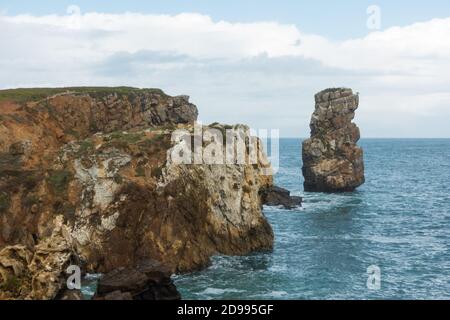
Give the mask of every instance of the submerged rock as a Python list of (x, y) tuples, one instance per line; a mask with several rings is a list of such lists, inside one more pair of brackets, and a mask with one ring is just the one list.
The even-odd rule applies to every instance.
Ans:
[(296, 208), (301, 207), (303, 199), (300, 197), (290, 195), (290, 191), (276, 186), (269, 186), (271, 187), (264, 188), (260, 190), (262, 204), (269, 206), (281, 206), (288, 210)]
[(131, 268), (120, 268), (112, 271), (101, 278), (98, 284), (97, 291), (94, 300), (179, 300), (181, 297), (170, 277), (170, 271), (166, 268), (162, 267), (159, 263), (149, 260), (144, 263), (139, 264), (135, 267)]
[(311, 133), (311, 138), (304, 141), (302, 150), (304, 183), (305, 191), (316, 192), (340, 192), (351, 191), (363, 184), (365, 180), (364, 175), (363, 150), (356, 144), (360, 137), (360, 130), (352, 121), (359, 104), (359, 96), (353, 93), (351, 89), (339, 88), (335, 89), (327, 89), (315, 95), (316, 106), (310, 123)]

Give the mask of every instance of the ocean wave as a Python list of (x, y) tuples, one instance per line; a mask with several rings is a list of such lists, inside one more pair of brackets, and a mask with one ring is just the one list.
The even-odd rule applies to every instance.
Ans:
[(246, 292), (245, 290), (241, 290), (230, 288), (224, 289), (216, 288), (210, 287), (212, 288), (208, 288), (201, 292), (195, 294), (200, 295), (222, 295), (226, 293), (241, 293)]

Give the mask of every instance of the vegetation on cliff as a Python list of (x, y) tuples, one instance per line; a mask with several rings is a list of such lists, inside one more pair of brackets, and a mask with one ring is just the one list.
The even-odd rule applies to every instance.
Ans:
[[(172, 132), (179, 128), (191, 133), (198, 112), (187, 96), (169, 97), (158, 89), (114, 88), (74, 88), (0, 90), (0, 281), (3, 298), (50, 299), (56, 297), (62, 288), (65, 268), (69, 263), (75, 263), (88, 272), (109, 272), (121, 267), (132, 268), (144, 260), (150, 259), (161, 263), (172, 272), (186, 272), (206, 267), (212, 254), (242, 255), (255, 250), (270, 250), (273, 245), (273, 233), (261, 210), (260, 188), (272, 186), (272, 179), (262, 174), (263, 164), (224, 166), (202, 164), (194, 165), (177, 164), (169, 161), (168, 154), (173, 145)], [(222, 131), (228, 128), (215, 123), (214, 128)], [(12, 290), (16, 282), (20, 288)]]
[(24, 88), (0, 90), (0, 102), (9, 100), (15, 102), (21, 103), (38, 101), (54, 95), (63, 94), (82, 94), (89, 95), (96, 98), (103, 97), (111, 94), (124, 95), (136, 95), (144, 93), (154, 94), (155, 93), (165, 95), (163, 91), (159, 89), (144, 88), (144, 89), (123, 86), (121, 87), (73, 87), (51, 88)]

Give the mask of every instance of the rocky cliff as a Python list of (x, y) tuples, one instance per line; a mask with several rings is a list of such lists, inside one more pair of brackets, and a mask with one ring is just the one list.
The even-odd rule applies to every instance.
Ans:
[(197, 117), (197, 109), (186, 96), (170, 97), (159, 90), (126, 88), (70, 88), (66, 89), (37, 89), (0, 91), (0, 298), (53, 299), (63, 286), (65, 266), (75, 263), (85, 271), (106, 273), (119, 268), (131, 268), (148, 259), (159, 262), (173, 272), (186, 272), (202, 268), (208, 264), (210, 256), (217, 254), (241, 255), (256, 250), (272, 249), (273, 233), (261, 210), (259, 191), (272, 185), (272, 178), (261, 173), (266, 161), (246, 165), (176, 164), (168, 160), (168, 154), (173, 146), (172, 132), (178, 128), (193, 133), (193, 123)]
[(364, 174), (363, 151), (356, 143), (360, 138), (360, 130), (352, 121), (359, 104), (359, 95), (353, 94), (352, 89), (338, 88), (325, 90), (315, 95), (316, 106), (310, 123), (311, 133), (311, 138), (304, 141), (302, 153), (303, 161), (303, 173), (305, 180), (304, 185), (305, 191), (318, 192), (337, 192), (352, 191), (365, 182)]

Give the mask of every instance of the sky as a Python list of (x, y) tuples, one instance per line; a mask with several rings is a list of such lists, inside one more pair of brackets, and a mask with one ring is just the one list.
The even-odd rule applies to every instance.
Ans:
[(305, 137), (309, 135), (309, 121), (314, 108), (314, 94), (328, 87), (349, 87), (360, 93), (360, 104), (355, 121), (360, 127), (363, 138), (379, 137), (414, 138), (450, 137), (450, 2), (438, 0), (423, 1), (349, 0), (345, 1), (253, 0), (236, 0), (72, 1), (59, 0), (29, 1), (0, 1), (0, 88), (97, 85), (124, 85), (140, 87), (157, 87), (172, 95), (187, 94), (199, 109), (201, 122), (245, 123), (256, 129), (279, 129), (282, 137)]

